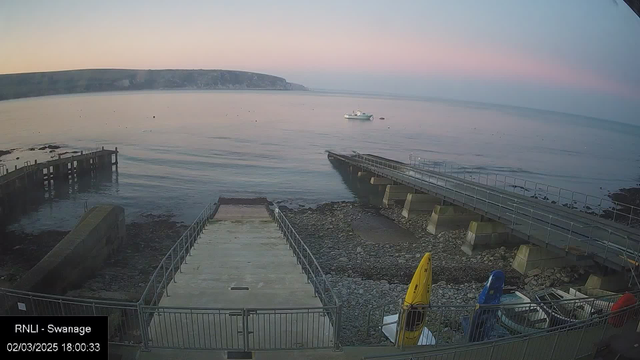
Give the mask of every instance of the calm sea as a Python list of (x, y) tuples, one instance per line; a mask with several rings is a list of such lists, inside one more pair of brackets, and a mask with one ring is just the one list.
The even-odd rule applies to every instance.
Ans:
[[(29, 147), (46, 144), (58, 144), (64, 147), (57, 152), (119, 147), (119, 171), (70, 193), (57, 195), (22, 215), (12, 227), (19, 230), (70, 229), (83, 213), (85, 204), (114, 203), (124, 206), (128, 222), (137, 219), (143, 213), (173, 212), (179, 220), (192, 221), (207, 203), (221, 196), (265, 196), (272, 200), (284, 200), (288, 203), (311, 205), (332, 200), (353, 200), (355, 195), (327, 159), (325, 150), (369, 152), (403, 161), (411, 154), (435, 161), (444, 161), (511, 175), (598, 195), (638, 183), (640, 171), (640, 127), (571, 115), (530, 109), (462, 102), (309, 92), (195, 91), (152, 91), (54, 96), (0, 102), (0, 149), (22, 148), (0, 160), (10, 168), (36, 158), (42, 161), (54, 155), (44, 151), (27, 151)], [(374, 121), (347, 121), (342, 115), (356, 109), (375, 114)]]

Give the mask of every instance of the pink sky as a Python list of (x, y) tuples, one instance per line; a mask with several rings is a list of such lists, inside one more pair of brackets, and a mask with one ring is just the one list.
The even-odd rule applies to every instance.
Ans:
[[(378, 33), (353, 32), (345, 36), (335, 33), (307, 31), (292, 34), (288, 29), (276, 27), (267, 32), (237, 31), (232, 36), (222, 33), (207, 34), (206, 39), (191, 36), (184, 30), (151, 37), (145, 30), (131, 31), (98, 28), (86, 33), (72, 33), (72, 29), (61, 28), (55, 36), (41, 37), (36, 34), (27, 34), (27, 39), (4, 40), (10, 51), (0, 58), (0, 72), (7, 73), (84, 68), (218, 68), (246, 70), (264, 69), (276, 75), (281, 71), (312, 71), (361, 72), (413, 75), (447, 75), (486, 79), (499, 79), (572, 88), (588, 89), (628, 98), (638, 98), (638, 90), (604, 76), (566, 64), (562, 60), (539, 57), (494, 44), (481, 47), (470, 44), (462, 39), (427, 37), (416, 38)], [(204, 32), (193, 28), (188, 28), (188, 32)]]
[[(640, 37), (628, 35), (640, 30), (639, 18), (625, 6), (616, 6), (603, 1), (583, 6), (581, 0), (543, 0), (517, 5), (510, 0), (496, 0), (496, 5), (472, 1), (467, 2), (366, 0), (307, 2), (291, 0), (226, 2), (186, 0), (178, 5), (172, 2), (114, 0), (107, 2), (61, 0), (57, 1), (22, 0), (14, 2), (0, 2), (0, 73), (32, 72), (86, 68), (122, 68), (155, 69), (169, 68), (228, 69), (264, 72), (285, 77), (313, 88), (326, 86), (333, 89), (385, 91), (387, 87), (401, 89), (408, 85), (401, 82), (375, 85), (375, 79), (400, 77), (422, 80), (425, 87), (434, 76), (443, 81), (430, 90), (435, 97), (440, 87), (467, 88), (463, 81), (472, 80), (477, 84), (510, 84), (524, 89), (517, 103), (526, 104), (533, 92), (545, 92), (549, 89), (571, 93), (575, 104), (592, 103), (594, 94), (601, 96), (602, 105), (612, 107), (611, 97), (626, 103), (625, 116), (633, 120), (640, 94), (640, 77), (637, 73), (637, 60), (640, 56)], [(504, 86), (489, 99), (482, 97), (487, 91), (477, 88), (478, 98), (499, 103), (514, 95)], [(344, 75), (371, 76), (366, 88), (360, 89)], [(475, 95), (468, 92), (459, 98), (473, 100)], [(442, 96), (458, 96), (453, 92)]]

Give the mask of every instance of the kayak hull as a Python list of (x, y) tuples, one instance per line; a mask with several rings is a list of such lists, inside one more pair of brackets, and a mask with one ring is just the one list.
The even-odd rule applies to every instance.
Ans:
[(403, 346), (407, 346), (418, 345), (426, 322), (426, 308), (430, 302), (432, 279), (432, 270), (431, 253), (426, 253), (417, 267), (406, 294), (402, 309), (401, 316), (398, 326), (398, 343)]

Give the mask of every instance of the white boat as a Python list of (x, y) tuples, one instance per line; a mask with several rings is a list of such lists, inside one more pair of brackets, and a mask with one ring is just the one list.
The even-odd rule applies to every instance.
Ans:
[[(397, 331), (398, 313), (393, 315), (388, 315), (383, 318), (383, 322), (382, 331), (385, 335), (391, 342), (395, 344), (397, 337)], [(422, 331), (417, 345), (436, 345), (436, 340), (435, 338), (428, 328), (424, 327)]]
[(517, 333), (528, 333), (547, 328), (550, 322), (547, 315), (537, 304), (531, 303), (531, 299), (517, 291), (511, 294), (504, 294), (501, 298), (501, 305), (512, 305), (502, 307), (498, 312), (498, 316), (502, 324), (507, 328)]
[(534, 295), (535, 300), (539, 303), (541, 307), (549, 317), (551, 326), (565, 325), (580, 320), (585, 320), (595, 315), (598, 312), (593, 309), (588, 300), (581, 300), (577, 297), (558, 289), (551, 288), (539, 292)]
[(573, 287), (569, 288), (569, 294), (578, 298), (585, 298), (585, 301), (593, 308), (594, 312), (605, 313), (610, 311), (614, 303), (622, 296), (621, 294), (603, 290), (580, 286), (578, 287)]
[(350, 114), (346, 114), (343, 116), (347, 119), (362, 120), (370, 120), (374, 117), (373, 116), (372, 114), (368, 114), (358, 110), (358, 111), (353, 112)]

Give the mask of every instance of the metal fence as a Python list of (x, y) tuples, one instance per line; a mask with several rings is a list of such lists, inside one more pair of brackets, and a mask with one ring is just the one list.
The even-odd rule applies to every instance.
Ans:
[(509, 226), (516, 235), (545, 247), (552, 246), (563, 250), (568, 254), (579, 256), (587, 256), (609, 266), (619, 269), (626, 269), (634, 262), (640, 261), (640, 241), (622, 232), (615, 231), (598, 224), (590, 224), (586, 227), (585, 222), (530, 207), (527, 200), (505, 193), (493, 188), (475, 184), (471, 182), (413, 168), (401, 163), (363, 155), (356, 153), (351, 159), (357, 166), (365, 166), (371, 171), (401, 183), (406, 184), (429, 194), (434, 194), (456, 205), (469, 208), (478, 213), (488, 216)]
[(298, 263), (307, 277), (307, 281), (313, 286), (315, 293), (320, 299), (323, 305), (339, 307), (339, 302), (323, 272), (318, 263), (307, 246), (296, 232), (279, 208), (275, 204), (273, 214), (276, 223), (283, 234), (287, 242), (297, 259)]
[(398, 360), (494, 360), (505, 359), (511, 360), (540, 359), (554, 359), (563, 360), (576, 359), (593, 354), (600, 341), (611, 335), (625, 331), (633, 331), (637, 329), (640, 310), (640, 302), (632, 306), (586, 319), (572, 322), (550, 328), (546, 328), (514, 336), (496, 339), (478, 343), (470, 343), (446, 348), (441, 350), (433, 348), (389, 355), (371, 356), (363, 357), (363, 359)]
[(590, 195), (534, 181), (496, 173), (486, 173), (474, 170), (467, 167), (432, 161), (409, 155), (409, 166), (450, 175), (482, 184), (495, 187), (518, 194), (531, 197), (567, 207), (571, 209), (575, 209), (616, 222), (622, 223), (629, 226), (640, 225), (640, 208), (627, 204), (596, 196)]
[(328, 311), (327, 315), (334, 329), (334, 347), (339, 348), (339, 341), (341, 314), (342, 307), (328, 281), (314, 256), (278, 207), (274, 204), (273, 216), (274, 220), (281, 231), (291, 249), (296, 257), (298, 263), (305, 274), (309, 283), (313, 286), (314, 291), (314, 295), (318, 297), (324, 307)]
[(140, 328), (141, 324), (138, 305), (136, 303), (83, 299), (52, 295), (41, 294), (0, 288), (0, 313), (7, 315), (51, 315), (55, 316), (74, 315), (81, 315), (108, 316), (108, 322), (109, 342), (123, 344), (140, 344), (142, 340)]
[(258, 308), (232, 308), (224, 309), (185, 307), (153, 307), (145, 306), (142, 310), (145, 315), (154, 315), (148, 329), (148, 346), (152, 348), (207, 349), (248, 351), (259, 350), (315, 349), (336, 347), (334, 329), (328, 317), (336, 312), (334, 307), (262, 309)]
[(149, 331), (143, 333), (143, 347), (150, 348), (209, 349), (246, 351), (259, 350), (274, 350), (308, 348), (339, 348), (340, 305), (328, 282), (314, 257), (277, 206), (270, 213), (281, 231), (303, 272), (323, 306), (318, 307), (264, 308), (222, 308), (158, 306), (161, 296), (170, 296), (168, 285), (171, 281), (175, 281), (175, 273), (180, 271), (182, 261), (186, 262), (190, 250), (207, 221), (214, 215), (218, 207), (209, 206), (201, 214), (192, 226), (162, 260), (143, 295), (141, 310)]
[[(406, 345), (402, 339), (415, 338), (416, 331), (412, 331), (405, 337), (407, 328), (396, 320), (413, 321), (411, 328), (427, 328), (422, 337), (422, 343), (437, 347), (485, 341), (517, 335), (521, 333), (531, 333), (543, 328), (549, 329), (608, 313), (615, 302), (621, 295), (617, 294), (592, 297), (559, 299), (545, 298), (539, 292), (540, 298), (536, 298), (534, 293), (531, 301), (526, 302), (492, 305), (431, 305), (404, 307), (397, 304), (369, 308), (361, 330), (365, 332), (367, 341), (383, 345), (392, 345), (402, 348)], [(631, 293), (637, 296), (639, 292), (635, 291)], [(395, 334), (395, 338), (388, 337)]]
[(175, 274), (182, 272), (182, 264), (186, 262), (197, 239), (202, 232), (207, 223), (215, 214), (219, 207), (219, 203), (214, 203), (206, 206), (196, 219), (168, 252), (162, 260), (152, 275), (140, 299), (141, 305), (157, 306), (163, 296), (170, 296), (168, 290), (168, 286), (171, 281), (175, 281)]

